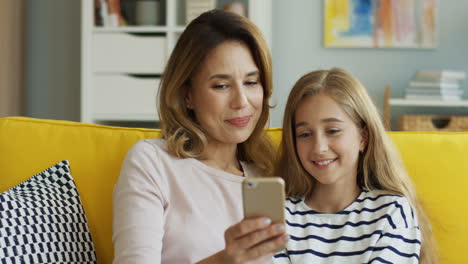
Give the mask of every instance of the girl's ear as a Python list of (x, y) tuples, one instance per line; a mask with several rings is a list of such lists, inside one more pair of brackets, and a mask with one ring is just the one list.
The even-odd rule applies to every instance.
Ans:
[(365, 126), (361, 128), (361, 139), (359, 151), (362, 152), (366, 149), (368, 143), (369, 135), (368, 129), (367, 126)]

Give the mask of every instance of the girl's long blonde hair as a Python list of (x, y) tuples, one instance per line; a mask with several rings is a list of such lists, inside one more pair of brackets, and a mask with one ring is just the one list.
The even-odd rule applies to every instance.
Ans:
[(329, 70), (322, 70), (309, 73), (300, 78), (293, 87), (288, 99), (283, 120), (283, 132), (278, 163), (277, 161), (276, 175), (280, 175), (286, 182), (286, 191), (288, 196), (298, 198), (307, 196), (311, 193), (315, 180), (302, 166), (295, 147), (294, 115), (298, 105), (305, 97), (323, 93), (334, 99), (354, 122), (358, 128), (366, 129), (368, 134), (367, 146), (359, 160), (357, 180), (358, 185), (369, 190), (383, 190), (406, 197), (415, 209), (418, 217), (422, 238), (421, 244), (420, 263), (428, 264), (437, 263), (436, 246), (429, 221), (417, 197), (415, 189), (408, 175), (401, 159), (396, 149), (387, 135), (377, 109), (363, 86), (355, 77), (340, 68), (333, 68)]
[(206, 56), (220, 44), (227, 41), (237, 41), (246, 45), (250, 51), (260, 73), (260, 80), (263, 87), (263, 103), (262, 112), (253, 133), (245, 142), (238, 144), (237, 159), (254, 164), (262, 175), (271, 175), (274, 167), (274, 153), (272, 144), (264, 129), (269, 119), (269, 100), (272, 93), (271, 58), (267, 44), (258, 28), (246, 18), (233, 13), (220, 10), (212, 10), (202, 14), (191, 22), (181, 35), (169, 59), (161, 80), (158, 97), (159, 115), (161, 124), (162, 136), (167, 141), (167, 148), (170, 153), (181, 158), (200, 158), (207, 144), (207, 139), (204, 131), (197, 121), (192, 111), (186, 107), (185, 99), (193, 76), (198, 70)]

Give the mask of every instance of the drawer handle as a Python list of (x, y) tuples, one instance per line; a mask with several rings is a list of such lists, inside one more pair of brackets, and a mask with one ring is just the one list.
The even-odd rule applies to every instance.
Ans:
[(125, 34), (131, 35), (137, 37), (143, 37), (141, 38), (150, 37), (165, 37), (165, 33), (146, 32), (128, 32)]
[(156, 79), (161, 77), (161, 74), (132, 74), (128, 73), (130, 74), (126, 74), (127, 76), (140, 79)]

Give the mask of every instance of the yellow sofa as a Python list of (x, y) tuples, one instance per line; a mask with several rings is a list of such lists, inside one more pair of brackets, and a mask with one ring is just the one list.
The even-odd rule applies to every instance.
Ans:
[[(0, 193), (20, 183), (35, 174), (62, 160), (69, 160), (72, 174), (76, 182), (85, 210), (94, 242), (99, 263), (111, 263), (113, 258), (112, 233), (112, 191), (119, 173), (121, 163), (128, 149), (139, 139), (159, 137), (159, 130), (102, 126), (66, 121), (56, 121), (19, 117), (0, 118)], [(468, 263), (468, 228), (467, 224), (468, 214), (468, 143), (468, 133), (392, 132), (389, 134), (400, 150), (408, 170), (416, 185), (418, 192), (430, 215), (436, 237), (440, 248), (442, 263)], [(281, 133), (281, 129), (269, 129), (270, 134), (278, 143)]]

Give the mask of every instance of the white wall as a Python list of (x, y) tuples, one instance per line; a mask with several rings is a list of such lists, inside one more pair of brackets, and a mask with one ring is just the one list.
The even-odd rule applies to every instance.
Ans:
[(26, 58), (26, 115), (31, 117), (79, 121), (80, 89), (80, 1), (76, 0), (27, 0), (26, 31), (26, 47), (27, 51)]

